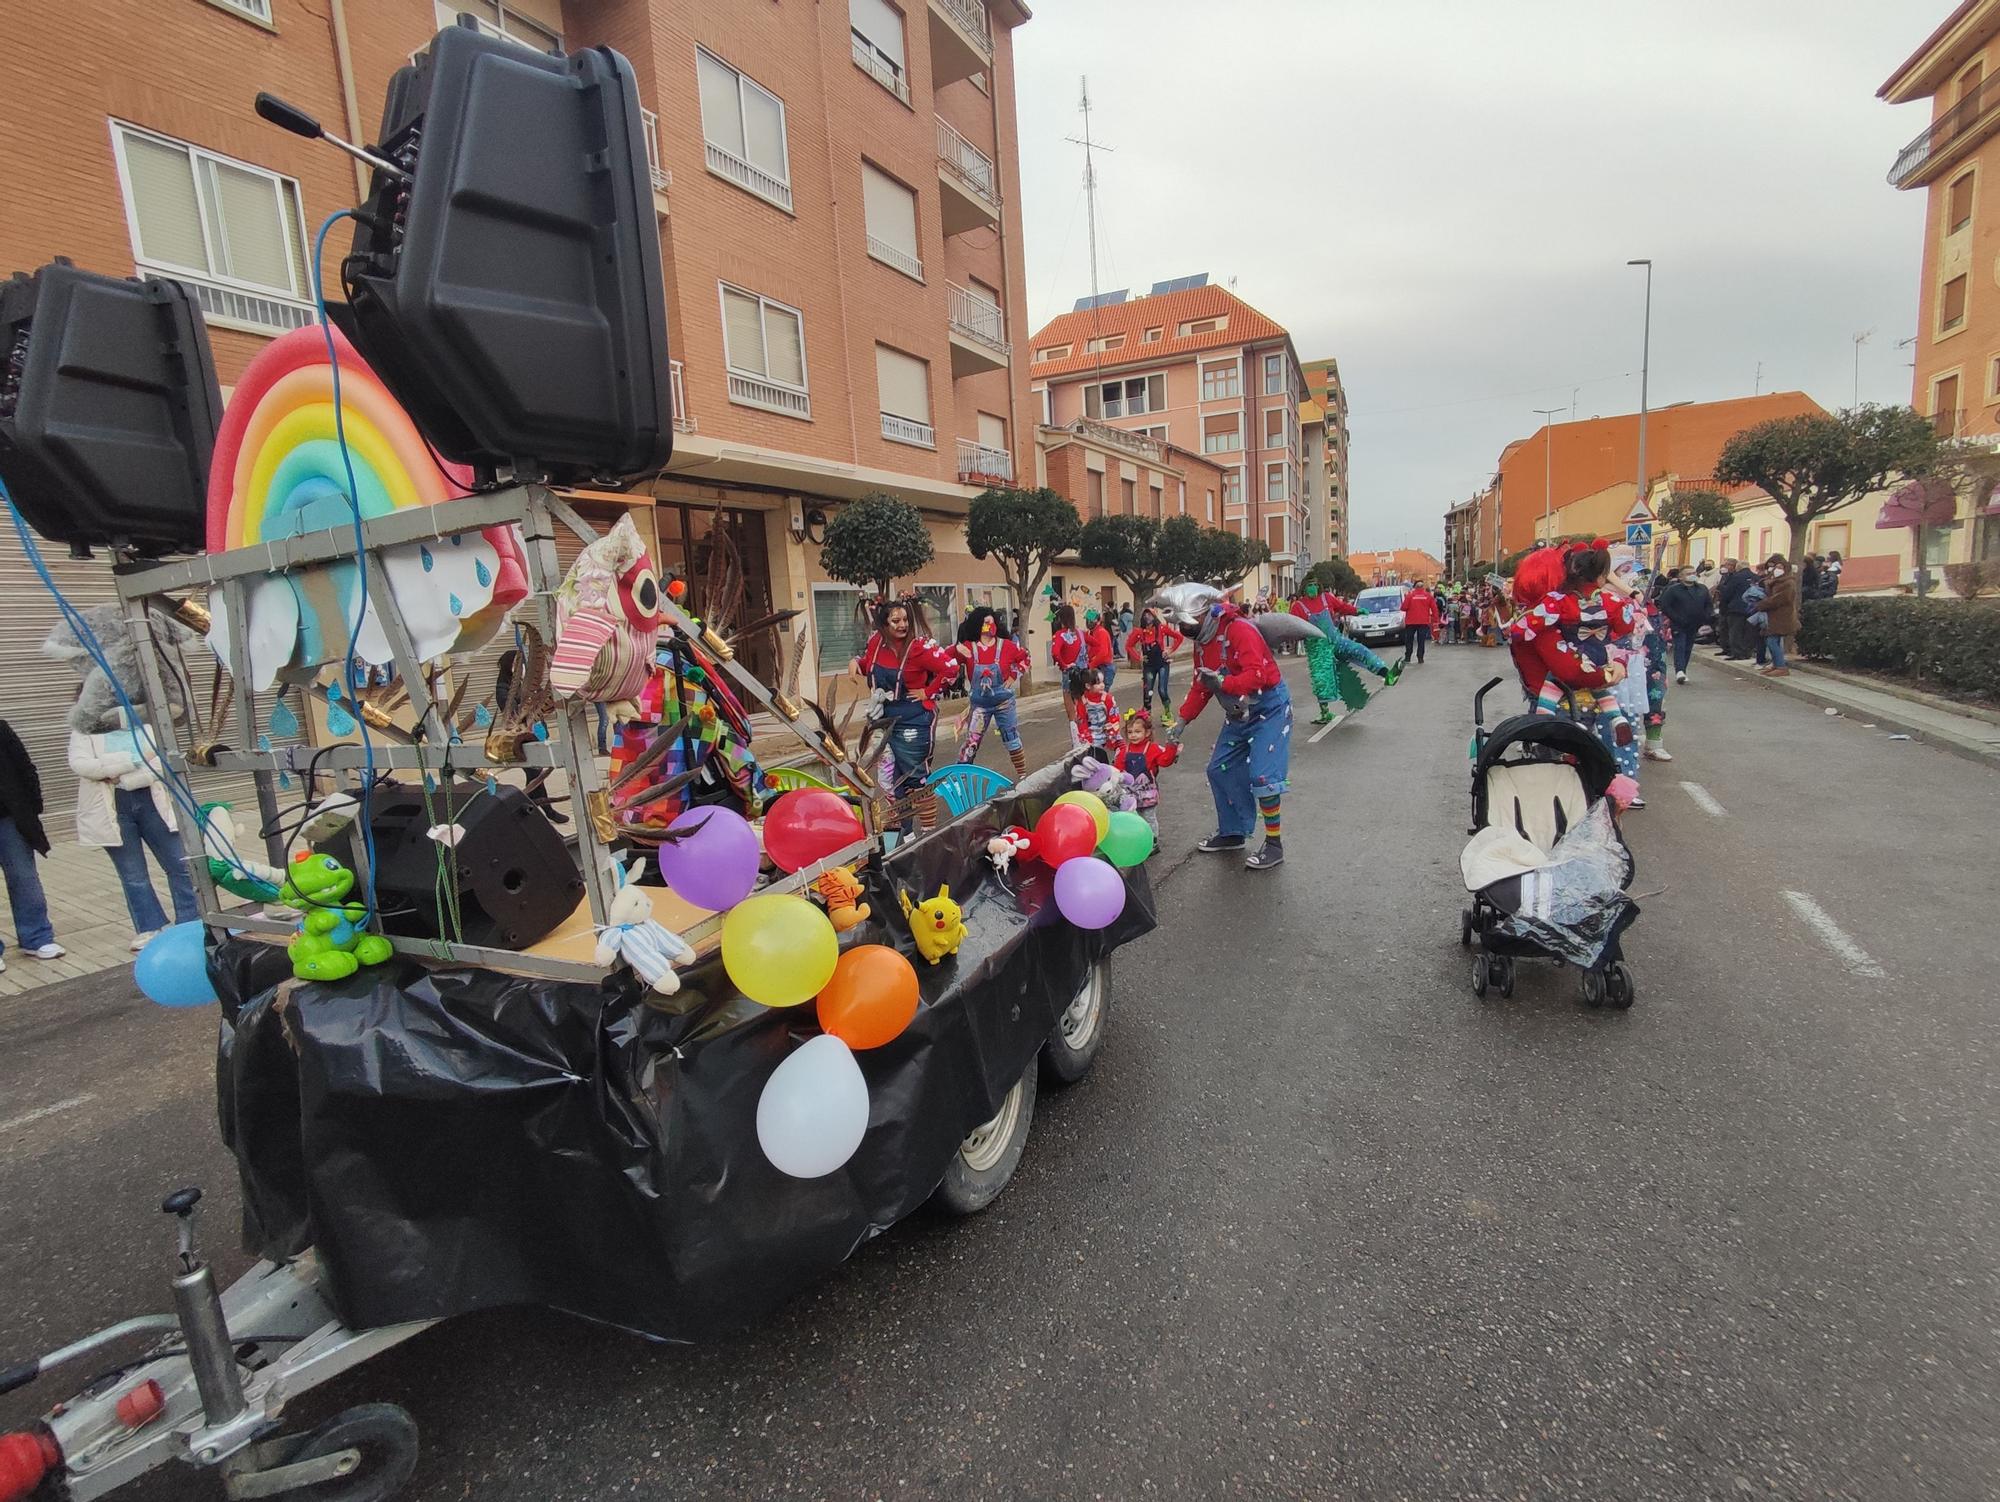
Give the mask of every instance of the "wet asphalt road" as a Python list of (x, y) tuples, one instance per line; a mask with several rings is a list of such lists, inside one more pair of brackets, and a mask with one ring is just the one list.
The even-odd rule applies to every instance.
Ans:
[[(1158, 934), (1117, 956), (1111, 1037), (1090, 1079), (1041, 1105), (1020, 1175), (982, 1218), (901, 1225), (764, 1325), (708, 1349), (669, 1348), (533, 1311), (443, 1325), (313, 1396), (302, 1418), (373, 1398), (404, 1403), (424, 1429), (414, 1499), (753, 1498), (1990, 1498), (2000, 1486), (2000, 1023), (1990, 971), (2000, 781), (1989, 771), (1703, 669), (1668, 702), (1674, 764), (1647, 768), (1649, 807), (1628, 819), (1646, 912), (1628, 942), (1640, 999), (1625, 1015), (1582, 1010), (1571, 974), (1527, 968), (1512, 1002), (1474, 1001), (1457, 935), (1470, 692), (1503, 655), (1451, 648), (1316, 745), (1296, 736), (1286, 867), (1268, 876), (1189, 851), (1210, 818), (1198, 760), (1169, 776)], [(198, 1178), (214, 1192), (211, 1243), (233, 1222), (233, 1174), (215, 1140), (208, 1073), (212, 1018), (154, 1011), (116, 977), (0, 1010), (0, 1352), (17, 1353), (161, 1302), (167, 1240), (152, 1206), (164, 1186)], [(134, 1487), (132, 1498), (215, 1496), (184, 1473)], [(0, 1427), (30, 1411), (20, 1395), (0, 1402)], [(1836, 953), (1820, 918), (1860, 953)]]

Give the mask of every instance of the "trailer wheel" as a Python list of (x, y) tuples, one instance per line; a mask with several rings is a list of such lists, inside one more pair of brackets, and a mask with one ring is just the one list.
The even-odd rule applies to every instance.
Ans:
[(282, 1502), (386, 1502), (397, 1495), (412, 1477), (418, 1457), (418, 1429), (407, 1411), (391, 1403), (361, 1405), (344, 1411), (310, 1434), (288, 1459), (288, 1465), (352, 1450), (359, 1459), (345, 1474), (283, 1491)]
[(975, 1214), (989, 1206), (1012, 1177), (1024, 1152), (1036, 1101), (1038, 1064), (1032, 1060), (1008, 1093), (995, 1116), (968, 1135), (953, 1158), (931, 1200), (942, 1212), (961, 1217)]
[(1051, 1088), (1060, 1088), (1078, 1081), (1089, 1071), (1105, 1037), (1110, 987), (1108, 967), (1101, 961), (1091, 967), (1070, 1006), (1061, 1015), (1039, 1055), (1041, 1083)]

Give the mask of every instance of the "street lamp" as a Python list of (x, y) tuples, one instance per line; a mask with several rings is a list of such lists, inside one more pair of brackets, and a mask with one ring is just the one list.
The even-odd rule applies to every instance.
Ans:
[(1542, 541), (1545, 545), (1552, 540), (1552, 416), (1563, 409), (1558, 408), (1548, 409), (1532, 409), (1544, 417), (1545, 435), (1545, 511)]
[(1637, 501), (1643, 505), (1646, 499), (1647, 481), (1646, 455), (1650, 333), (1650, 294), (1653, 264), (1651, 259), (1628, 259), (1627, 266), (1642, 266), (1646, 268), (1646, 281), (1644, 323), (1642, 350), (1642, 394), (1638, 441), (1638, 472), (1635, 492)]

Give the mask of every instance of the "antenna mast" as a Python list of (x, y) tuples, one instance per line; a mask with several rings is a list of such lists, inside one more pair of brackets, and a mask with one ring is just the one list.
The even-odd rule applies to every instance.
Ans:
[[(1101, 314), (1097, 251), (1097, 229), (1095, 207), (1097, 180), (1094, 164), (1094, 152), (1099, 149), (1110, 151), (1114, 148), (1093, 141), (1090, 121), (1092, 104), (1088, 91), (1087, 76), (1080, 76), (1080, 109), (1083, 119), (1083, 134), (1081, 138), (1071, 137), (1066, 140), (1084, 147), (1086, 161), (1083, 183), (1086, 194), (1092, 318), (1092, 343), (1100, 343)], [(1095, 368), (1101, 376), (1102, 367), (1102, 347), (1096, 350)]]

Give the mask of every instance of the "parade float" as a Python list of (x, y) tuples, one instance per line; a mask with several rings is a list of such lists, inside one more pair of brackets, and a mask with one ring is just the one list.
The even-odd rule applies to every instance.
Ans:
[[(216, 1076), (221, 1132), (238, 1165), (249, 1273), (221, 1290), (195, 1241), (196, 1188), (172, 1192), (174, 1313), (139, 1316), (0, 1373), (0, 1391), (122, 1362), (0, 1445), (0, 1498), (28, 1497), (43, 1481), (84, 1502), (172, 1460), (214, 1469), (231, 1497), (388, 1498), (414, 1466), (415, 1425), (400, 1408), (371, 1403), (301, 1435), (281, 1429), (289, 1401), (440, 1320), (509, 1305), (538, 1304), (663, 1340), (696, 1341), (754, 1320), (927, 1202), (963, 1215), (989, 1204), (1020, 1161), (1039, 1085), (1080, 1079), (1105, 1036), (1108, 952), (1153, 927), (1146, 852), (1058, 763), (898, 845), (864, 725), (745, 670), (738, 647), (775, 622), (732, 620), (734, 603), (661, 578), (629, 523), (600, 533), (564, 498), (561, 483), (654, 473), (671, 450), (659, 263), (631, 68), (607, 49), (548, 59), (454, 28), (397, 75), (372, 149), (373, 188), (340, 271), (347, 302), (263, 350), (221, 411), (199, 317), (173, 283), (118, 283), (59, 265), (10, 284), (0, 319), (14, 356), (0, 417), (0, 469), (20, 532), (111, 551), (138, 682), (110, 675), (131, 727), (157, 746), (203, 913), (141, 951), (139, 985), (161, 1004), (220, 1008)], [(529, 225), (616, 254), (524, 299), (507, 236)], [(143, 507), (115, 464), (90, 466), (51, 437), (126, 422), (151, 457)], [(153, 624), (167, 616), (203, 634), (225, 670), (206, 717), (168, 686), (186, 673)], [(544, 139), (524, 161), (485, 148), (482, 133), (507, 115), (540, 120)], [(255, 809), (195, 797), (197, 767), (249, 779)], [(481, 655), (511, 643), (516, 666), (490, 699), (469, 692)], [(60, 353), (89, 346), (149, 366), (82, 376)], [(97, 312), (164, 332), (135, 341), (83, 338)], [(599, 704), (628, 726), (605, 771), (592, 736)], [(258, 113), (302, 135), (325, 134), (291, 106), (263, 96)], [(752, 739), (794, 740), (799, 765), (760, 765)], [(79, 616), (72, 624), (108, 674), (107, 647)], [(149, 396), (107, 422), (111, 388)], [(200, 475), (179, 507), (161, 474)]]

